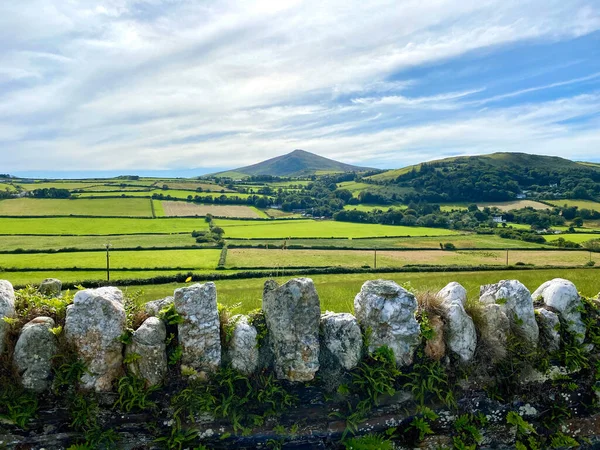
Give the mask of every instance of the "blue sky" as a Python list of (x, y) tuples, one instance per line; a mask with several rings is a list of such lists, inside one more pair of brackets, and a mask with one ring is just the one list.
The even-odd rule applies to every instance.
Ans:
[(347, 162), (387, 169), (442, 157), (507, 151), (554, 155), (580, 160), (600, 161), (600, 0), (504, 0), (302, 1), (298, 0), (220, 1), (167, 0), (75, 2), (32, 0), (0, 3), (0, 173), (48, 175), (59, 172), (84, 173), (155, 173), (166, 170), (173, 174), (189, 175), (249, 164), (299, 148)]

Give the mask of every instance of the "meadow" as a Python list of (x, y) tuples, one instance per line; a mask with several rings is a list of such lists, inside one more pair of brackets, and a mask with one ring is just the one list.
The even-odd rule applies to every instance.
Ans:
[(578, 200), (563, 199), (559, 200), (549, 200), (546, 202), (555, 206), (566, 206), (570, 207), (575, 206), (579, 209), (587, 209), (596, 211), (600, 211), (600, 203), (595, 201), (587, 200)]
[[(110, 268), (117, 269), (139, 268), (144, 269), (164, 268), (176, 270), (182, 270), (215, 269), (218, 263), (221, 250), (217, 249), (188, 249), (184, 250), (159, 250), (127, 251), (111, 250), (110, 255)], [(54, 269), (61, 270), (75, 268), (94, 270), (101, 270), (106, 267), (106, 254), (102, 251), (92, 251), (94, 252), (17, 254), (2, 254), (0, 260), (0, 267), (4, 268), (29, 269)]]
[[(439, 250), (399, 251), (377, 251), (375, 264), (375, 251), (357, 250), (300, 250), (262, 249), (229, 249), (227, 256), (227, 267), (233, 267), (239, 269), (254, 268), (301, 267), (326, 267), (330, 266), (391, 268), (415, 265), (457, 266), (506, 265), (507, 251), (498, 250), (444, 251)], [(600, 255), (582, 251), (527, 251), (513, 250), (508, 252), (508, 264), (513, 265), (517, 263), (536, 265), (575, 266), (579, 265), (583, 266), (590, 260), (600, 263)]]
[[(268, 218), (267, 214), (253, 206), (233, 205), (222, 205), (200, 204), (176, 201), (160, 201), (162, 208), (162, 212), (164, 212), (164, 216), (170, 217), (185, 216), (205, 216), (208, 214), (218, 217), (245, 218)], [(155, 204), (160, 202), (154, 201)]]
[(390, 209), (397, 209), (404, 210), (408, 208), (406, 205), (397, 204), (389, 205), (367, 204), (361, 204), (357, 205), (345, 205), (344, 208), (346, 210), (354, 210), (368, 212), (376, 210), (388, 211)]
[[(194, 197), (197, 195), (204, 197), (218, 198), (222, 196), (229, 197), (238, 197), (242, 199), (246, 199), (252, 194), (245, 194), (234, 192), (199, 192), (187, 190), (176, 190), (170, 189), (166, 190), (160, 189), (154, 189), (146, 191), (135, 191), (125, 192), (122, 194), (132, 197), (151, 197), (155, 194), (157, 195), (170, 196), (171, 198), (188, 199), (189, 196)], [(73, 195), (79, 198), (92, 198), (113, 197), (120, 194), (119, 192), (86, 192), (74, 194)]]
[(0, 235), (24, 235), (28, 234), (49, 235), (114, 235), (147, 233), (151, 234), (164, 233), (188, 233), (194, 230), (206, 230), (208, 226), (203, 218), (174, 218), (170, 219), (164, 218), (151, 219), (133, 218), (60, 218), (49, 217), (41, 219), (24, 217), (22, 218), (0, 218)]
[(490, 208), (495, 207), (502, 211), (509, 211), (515, 209), (519, 209), (523, 208), (530, 207), (537, 210), (549, 209), (550, 207), (543, 203), (535, 201), (529, 200), (514, 200), (516, 201), (500, 202), (477, 202), (478, 207), (481, 209), (488, 207)]
[(25, 198), (17, 198), (11, 199), (0, 200), (0, 216), (97, 216), (152, 217), (152, 213), (149, 199), (116, 198), (112, 199), (47, 199)]
[(225, 230), (225, 238), (257, 238), (316, 237), (320, 238), (337, 237), (352, 237), (356, 238), (363, 237), (401, 236), (446, 236), (460, 234), (456, 231), (436, 228), (395, 226), (386, 225), (314, 220), (266, 221), (249, 221), (226, 219), (215, 219), (214, 223)]
[[(485, 272), (480, 271), (421, 273), (370, 273), (333, 275), (313, 275), (309, 277), (313, 280), (321, 300), (322, 311), (353, 312), (353, 300), (366, 280), (386, 279), (409, 284), (418, 291), (432, 291), (436, 292), (452, 281), (460, 282), (467, 290), (470, 298), (478, 298), (480, 286), (508, 279), (518, 279), (532, 292), (541, 284), (554, 278), (565, 278), (571, 280), (583, 295), (594, 296), (600, 292), (600, 269), (544, 269), (540, 270), (520, 271), (513, 270)], [(227, 305), (242, 304), (236, 312), (244, 313), (261, 307), (261, 300), (264, 283), (268, 278), (232, 280), (216, 280), (218, 302)], [(142, 290), (141, 301), (149, 301), (173, 294), (174, 289), (187, 285), (183, 283), (169, 283), (169, 284), (132, 287), (126, 288), (132, 292)], [(292, 276), (275, 278), (280, 284), (288, 281)]]
[(567, 241), (573, 242), (581, 244), (590, 240), (596, 239), (600, 239), (600, 234), (586, 233), (573, 233), (569, 234), (548, 235), (544, 236), (546, 240), (550, 242), (555, 241), (561, 238), (565, 239)]

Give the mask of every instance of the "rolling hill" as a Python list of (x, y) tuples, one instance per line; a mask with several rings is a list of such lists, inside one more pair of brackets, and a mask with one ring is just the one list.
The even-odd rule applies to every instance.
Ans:
[(264, 175), (284, 177), (299, 177), (332, 173), (355, 172), (363, 172), (375, 169), (355, 166), (343, 163), (330, 159), (302, 150), (297, 149), (287, 154), (266, 160), (256, 164), (214, 174), (211, 176), (239, 178)]

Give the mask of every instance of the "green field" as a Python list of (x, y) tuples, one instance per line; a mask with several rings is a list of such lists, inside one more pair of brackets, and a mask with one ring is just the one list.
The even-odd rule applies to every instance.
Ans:
[[(165, 196), (170, 196), (173, 198), (186, 199), (190, 196), (195, 197), (196, 195), (204, 197), (208, 197), (217, 198), (222, 196), (229, 197), (237, 197), (244, 199), (253, 194), (243, 194), (235, 192), (227, 192), (223, 193), (219, 192), (198, 192), (187, 190), (172, 190), (152, 189), (154, 190), (142, 191), (135, 191), (125, 192), (122, 194), (132, 197), (150, 197), (154, 194), (161, 194)], [(73, 194), (80, 198), (92, 198), (113, 197), (120, 194), (119, 192), (81, 192), (83, 193)]]
[[(160, 234), (138, 235), (96, 236), (29, 236), (25, 235), (9, 236), (0, 236), (0, 251), (12, 251), (17, 249), (30, 250), (57, 250), (66, 248), (89, 249), (89, 250), (103, 248), (105, 243), (110, 243), (114, 249), (144, 247), (144, 248), (157, 247), (171, 247), (190, 246), (195, 244), (195, 240), (189, 233), (184, 234)], [(77, 256), (73, 254), (73, 259)]]
[[(301, 250), (261, 249), (229, 249), (227, 257), (227, 267), (234, 267), (238, 269), (255, 268), (298, 267), (306, 266), (311, 267), (326, 267), (330, 266), (359, 267), (364, 266), (375, 267), (375, 252), (364, 250)], [(376, 262), (378, 268), (390, 268), (414, 265), (465, 266), (497, 265), (506, 266), (507, 252), (502, 250), (484, 250), (456, 251), (424, 250), (410, 251), (377, 251)], [(508, 264), (520, 263), (536, 265), (574, 266), (586, 264), (590, 259), (600, 264), (600, 254), (591, 254), (586, 251), (529, 251), (513, 250), (508, 252)]]
[(203, 218), (144, 219), (128, 218), (50, 218), (0, 218), (0, 234), (24, 235), (29, 234), (50, 235), (54, 234), (69, 235), (98, 235), (150, 233), (154, 234), (167, 233), (180, 233), (206, 229), (207, 225)]
[(46, 199), (18, 198), (16, 199), (10, 199), (0, 200), (0, 216), (67, 216), (71, 215), (76, 216), (96, 216), (151, 217), (151, 213), (150, 200), (146, 199), (117, 198), (111, 199)]
[(62, 181), (58, 180), (56, 181), (27, 183), (15, 181), (14, 184), (21, 186), (24, 190), (28, 191), (32, 191), (38, 189), (48, 189), (53, 188), (60, 189), (75, 190), (84, 189), (97, 186), (102, 186), (107, 183), (106, 180), (100, 181), (88, 181), (84, 182), (76, 181)]
[(268, 246), (272, 247), (279, 246), (302, 246), (307, 248), (314, 247), (334, 247), (358, 249), (412, 248), (422, 248), (439, 249), (441, 244), (451, 243), (460, 249), (484, 248), (489, 249), (524, 248), (546, 248), (550, 246), (510, 239), (503, 239), (495, 235), (481, 235), (464, 233), (451, 236), (435, 237), (417, 237), (383, 238), (351, 239), (300, 239), (262, 240), (258, 239), (246, 240), (226, 239), (230, 245), (259, 246)]
[(441, 236), (456, 235), (460, 233), (452, 230), (433, 228), (396, 226), (373, 224), (366, 224), (332, 221), (303, 220), (283, 221), (254, 221), (215, 219), (214, 223), (224, 229), (226, 238), (258, 238), (315, 237), (372, 237), (395, 236)]
[(544, 236), (546, 240), (550, 242), (555, 241), (561, 238), (565, 239), (567, 241), (578, 243), (580, 244), (594, 239), (600, 239), (600, 234), (584, 233), (576, 233), (572, 234), (568, 234), (548, 235)]
[[(450, 282), (457, 281), (467, 289), (470, 297), (476, 299), (479, 295), (479, 289), (481, 285), (494, 283), (507, 279), (517, 279), (526, 285), (532, 292), (544, 282), (554, 278), (565, 278), (571, 280), (583, 295), (594, 296), (600, 291), (600, 269), (541, 269), (543, 270), (516, 271), (425, 273), (383, 273), (328, 275), (313, 275), (309, 277), (314, 281), (321, 300), (322, 311), (352, 312), (354, 298), (365, 281), (375, 279), (387, 279), (401, 283), (410, 282), (413, 287), (420, 291), (432, 290), (436, 292)], [(218, 302), (230, 305), (241, 303), (238, 312), (247, 312), (260, 307), (264, 283), (267, 278), (256, 278), (258, 279), (216, 280)], [(173, 294), (174, 289), (184, 286), (181, 282), (161, 285), (131, 287), (127, 289), (134, 291), (141, 288), (145, 302)], [(288, 281), (292, 276), (276, 279), (281, 283)]]
[[(125, 251), (113, 250), (110, 254), (110, 267), (115, 268), (141, 268), (145, 269), (158, 268), (178, 269), (183, 268), (191, 270), (206, 269), (216, 269), (221, 251), (217, 249), (191, 249), (189, 250), (165, 250)], [(98, 252), (14, 254), (1, 254), (0, 267), (4, 268), (33, 269), (61, 269), (80, 268), (92, 270), (96, 269), (101, 270), (106, 266), (106, 253), (98, 250)]]
[(4, 183), (0, 183), (0, 191), (9, 191), (11, 192), (16, 190), (16, 188), (11, 184)]
[(397, 204), (391, 205), (387, 205), (365, 204), (361, 204), (357, 205), (345, 205), (344, 208), (346, 210), (356, 210), (360, 211), (369, 212), (376, 210), (388, 211), (390, 209), (398, 209), (403, 210), (408, 209), (406, 205)]
[(338, 189), (345, 189), (351, 192), (356, 198), (360, 192), (368, 189), (372, 190), (376, 190), (378, 186), (370, 184), (359, 182), (351, 181), (346, 182), (338, 183)]
[[(22, 286), (32, 284), (36, 285), (46, 278), (58, 278), (64, 283), (71, 283), (80, 284), (84, 281), (95, 280), (106, 280), (106, 270), (74, 271), (47, 270), (49, 271), (0, 272), (0, 279), (6, 279), (16, 286)], [(145, 270), (143, 271), (111, 271), (110, 276), (111, 281), (115, 280), (132, 279), (147, 279), (154, 276), (161, 275), (176, 275), (182, 272), (181, 270), (168, 271), (168, 270), (157, 272)], [(202, 273), (208, 271), (200, 271), (196, 270), (194, 273)], [(120, 288), (125, 290), (126, 288)]]
[(569, 207), (575, 206), (579, 209), (587, 209), (596, 211), (600, 211), (600, 203), (589, 200), (576, 200), (562, 199), (560, 200), (547, 200), (546, 202), (555, 206), (561, 207), (565, 205)]

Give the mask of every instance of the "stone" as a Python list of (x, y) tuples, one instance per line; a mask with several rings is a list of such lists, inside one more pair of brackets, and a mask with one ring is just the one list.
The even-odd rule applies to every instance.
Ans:
[(56, 355), (57, 349), (57, 338), (50, 330), (56, 326), (54, 320), (49, 317), (37, 317), (26, 324), (22, 329), (16, 344), (13, 357), (15, 366), (21, 377), (21, 383), (24, 388), (40, 393), (48, 389), (50, 383), (52, 363), (52, 358)]
[(166, 327), (163, 321), (155, 317), (148, 317), (142, 324), (133, 334), (131, 344), (127, 345), (125, 353), (126, 357), (134, 354), (140, 356), (128, 364), (128, 369), (135, 375), (146, 380), (147, 386), (153, 386), (162, 384), (167, 373), (167, 362), (166, 345), (165, 341), (166, 337)]
[(246, 375), (251, 375), (257, 370), (259, 362), (259, 353), (256, 328), (250, 324), (247, 316), (243, 315), (235, 315), (230, 319), (229, 324), (232, 328), (231, 338), (228, 344), (227, 353), (227, 358), (233, 368)]
[(498, 304), (509, 320), (513, 332), (526, 343), (532, 346), (537, 346), (539, 335), (539, 329), (535, 319), (532, 296), (527, 288), (517, 280), (503, 280), (498, 283), (484, 286), (481, 287), (481, 294), (480, 301), (485, 304)]
[(67, 341), (75, 347), (80, 358), (85, 365), (87, 370), (81, 379), (81, 387), (86, 390), (94, 390), (98, 392), (107, 392), (111, 390), (113, 380), (122, 374), (122, 356), (123, 346), (119, 339), (124, 333), (126, 326), (126, 315), (123, 304), (123, 293), (115, 287), (104, 287), (96, 289), (88, 289), (77, 292), (71, 305), (67, 309), (64, 332)]
[(178, 338), (183, 351), (181, 361), (183, 369), (188, 368), (194, 369), (202, 376), (216, 371), (221, 363), (221, 353), (220, 324), (217, 303), (217, 295), (215, 283), (209, 282), (204, 284), (196, 284), (186, 287), (176, 289), (174, 293), (174, 301), (176, 312), (182, 316), (183, 322), (178, 325)]
[(41, 294), (46, 296), (53, 297), (60, 297), (62, 290), (62, 283), (60, 280), (53, 278), (48, 278), (43, 280), (38, 289)]
[(413, 360), (414, 352), (420, 341), (420, 328), (415, 316), (417, 302), (414, 295), (393, 281), (379, 280), (372, 280), (365, 282), (354, 300), (354, 307), (357, 320), (364, 331), (370, 330), (370, 335), (368, 351), (373, 352), (382, 346), (386, 346), (393, 350), (398, 366), (410, 365)]
[(540, 343), (542, 347), (549, 352), (553, 352), (559, 350), (560, 344), (560, 321), (557, 314), (544, 308), (535, 309), (536, 318), (538, 322), (540, 331)]
[(328, 312), (321, 316), (320, 322), (321, 338), (321, 348), (322, 360), (327, 356), (332, 366), (336, 366), (345, 370), (351, 370), (359, 364), (362, 356), (362, 348), (363, 344), (361, 330), (355, 317), (348, 313), (336, 313)]
[(506, 356), (508, 335), (510, 328), (510, 322), (500, 305), (494, 303), (483, 306), (484, 310), (481, 317), (480, 332), (481, 340), (485, 348), (483, 354), (489, 356), (492, 361), (498, 361), (502, 359)]
[(15, 314), (15, 296), (12, 284), (8, 281), (4, 280), (0, 280), (0, 356), (4, 351), (5, 341), (10, 328), (9, 324), (2, 319), (4, 318), (13, 318)]
[(277, 378), (295, 382), (311, 381), (319, 369), (319, 356), (320, 348), (319, 341), (320, 301), (312, 280), (308, 278), (295, 278), (280, 286), (273, 280), (266, 281), (263, 293), (263, 309), (269, 334), (269, 338), (274, 358), (274, 366)]
[(159, 312), (166, 307), (170, 306), (174, 301), (174, 296), (169, 296), (162, 299), (152, 301), (148, 302), (144, 305), (144, 312), (150, 316), (158, 316)]
[(467, 300), (467, 292), (465, 288), (458, 283), (452, 282), (438, 292), (438, 296), (441, 300), (442, 314), (446, 322), (446, 342), (450, 350), (458, 356), (462, 362), (469, 362), (474, 356), (477, 344), (477, 335), (475, 326), (473, 320), (467, 313), (464, 307)]
[(446, 347), (444, 339), (444, 322), (438, 315), (429, 316), (429, 324), (434, 332), (433, 338), (427, 340), (424, 350), (425, 354), (430, 358), (437, 361), (441, 360), (446, 355)]
[(543, 299), (544, 304), (556, 310), (564, 322), (568, 331), (573, 334), (579, 343), (583, 343), (586, 332), (586, 328), (582, 320), (580, 310), (582, 306), (582, 302), (576, 287), (572, 282), (564, 279), (557, 278), (542, 284), (532, 295), (535, 300), (539, 299)]

